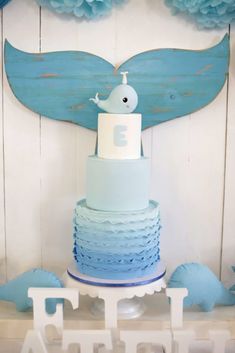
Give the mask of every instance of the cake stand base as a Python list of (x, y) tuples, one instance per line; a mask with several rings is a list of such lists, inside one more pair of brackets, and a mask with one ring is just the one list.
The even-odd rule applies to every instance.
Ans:
[[(124, 299), (120, 300), (117, 304), (117, 315), (119, 320), (133, 319), (138, 317), (142, 315), (145, 311), (145, 306), (141, 299), (136, 297), (135, 297), (131, 299)], [(104, 302), (102, 299), (96, 298), (92, 304), (90, 309), (93, 316), (100, 319), (100, 318), (104, 317), (105, 311), (105, 307)]]
[(104, 312), (105, 322), (105, 328), (117, 328), (117, 322), (118, 318), (134, 318), (140, 316), (144, 311), (144, 307), (141, 301), (138, 297), (142, 297), (146, 294), (154, 294), (154, 292), (160, 292), (162, 288), (166, 287), (164, 276), (166, 272), (166, 268), (162, 262), (159, 262), (154, 272), (150, 275), (144, 277), (126, 280), (106, 280), (87, 276), (79, 272), (74, 261), (68, 268), (67, 273), (64, 277), (64, 283), (65, 287), (74, 288), (78, 288), (81, 295), (88, 295), (93, 298), (99, 298), (99, 301), (95, 301), (90, 309), (94, 315), (100, 315)]

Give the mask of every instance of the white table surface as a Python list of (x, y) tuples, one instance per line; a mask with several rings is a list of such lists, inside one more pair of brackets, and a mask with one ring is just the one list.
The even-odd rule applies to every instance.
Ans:
[[(16, 311), (14, 305), (10, 303), (0, 302), (0, 353), (15, 353), (20, 351), (24, 337), (28, 329), (33, 328), (33, 319), (32, 312), (20, 313)], [(185, 311), (184, 316), (184, 328), (194, 328), (200, 341), (207, 338), (207, 329), (229, 329), (234, 341), (229, 342), (226, 353), (235, 353), (235, 307), (217, 307), (212, 312), (208, 313), (201, 312), (196, 308)], [(170, 327), (170, 317), (168, 299), (162, 294), (157, 293), (153, 295), (146, 295), (143, 299), (146, 309), (145, 313), (141, 317), (131, 320), (119, 320), (118, 324), (121, 329), (158, 329)], [(80, 329), (104, 329), (104, 323), (103, 318), (95, 317), (91, 314), (90, 307), (94, 299), (87, 296), (81, 296), (80, 301), (80, 306), (78, 310), (73, 311), (69, 305), (65, 305), (65, 328)], [(193, 345), (190, 353), (211, 353), (210, 342), (198, 342)], [(51, 345), (49, 353), (58, 353), (62, 352), (61, 347), (57, 345)], [(73, 346), (68, 353), (73, 353), (77, 352)], [(154, 352), (162, 353), (161, 349)]]
[[(23, 341), (21, 340), (5, 339), (1, 339), (0, 342), (0, 353), (20, 353), (20, 351), (22, 347)], [(190, 353), (211, 353), (210, 343), (201, 342), (197, 342), (197, 344), (192, 345), (191, 350), (190, 348)], [(47, 350), (51, 353), (65, 353), (58, 344), (53, 346), (49, 346), (51, 347)], [(235, 342), (230, 342), (232, 343), (229, 343), (227, 348), (226, 353), (234, 353), (235, 351)], [(69, 353), (77, 353), (77, 351), (75, 347), (70, 347)], [(158, 348), (160, 349), (154, 351), (154, 353), (163, 353), (162, 349)]]

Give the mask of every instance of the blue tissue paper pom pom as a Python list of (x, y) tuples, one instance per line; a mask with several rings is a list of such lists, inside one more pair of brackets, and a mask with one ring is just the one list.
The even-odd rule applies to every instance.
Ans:
[(166, 5), (171, 8), (174, 15), (180, 13), (184, 13), (190, 16), (195, 19), (199, 28), (204, 28), (208, 29), (219, 28), (227, 27), (235, 18), (235, 0), (165, 0)]
[(79, 18), (94, 19), (105, 16), (111, 11), (113, 6), (122, 4), (126, 0), (37, 0), (40, 6), (45, 6), (50, 9), (58, 13), (62, 13), (71, 14)]

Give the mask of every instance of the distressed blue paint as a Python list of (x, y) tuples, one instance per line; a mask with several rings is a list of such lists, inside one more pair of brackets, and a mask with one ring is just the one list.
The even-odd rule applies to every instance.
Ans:
[(97, 114), (101, 110), (88, 99), (99, 92), (101, 99), (106, 99), (114, 87), (120, 83), (120, 76), (118, 72), (129, 71), (128, 82), (138, 92), (139, 102), (137, 109), (143, 116), (142, 128), (144, 129), (158, 124), (193, 112), (203, 107), (213, 100), (222, 88), (226, 79), (229, 61), (229, 40), (226, 34), (224, 38), (220, 43), (213, 47), (205, 50), (197, 51), (174, 49), (163, 49), (148, 51), (137, 55), (122, 64), (117, 71), (109, 62), (95, 55), (79, 51), (69, 51), (38, 54), (25, 53), (13, 47), (6, 40), (5, 47), (5, 64), (7, 76), (11, 87), (15, 95), (22, 103), (35, 112), (54, 119), (70, 121), (93, 130), (97, 130)]
[(0, 0), (0, 8), (4, 7), (10, 0)]

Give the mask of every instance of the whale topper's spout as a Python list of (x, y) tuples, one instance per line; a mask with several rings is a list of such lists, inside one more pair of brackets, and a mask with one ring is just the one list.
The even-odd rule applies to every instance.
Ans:
[(122, 77), (123, 76), (122, 80), (122, 84), (127, 84), (127, 77), (128, 71), (124, 71), (126, 72), (121, 72)]

